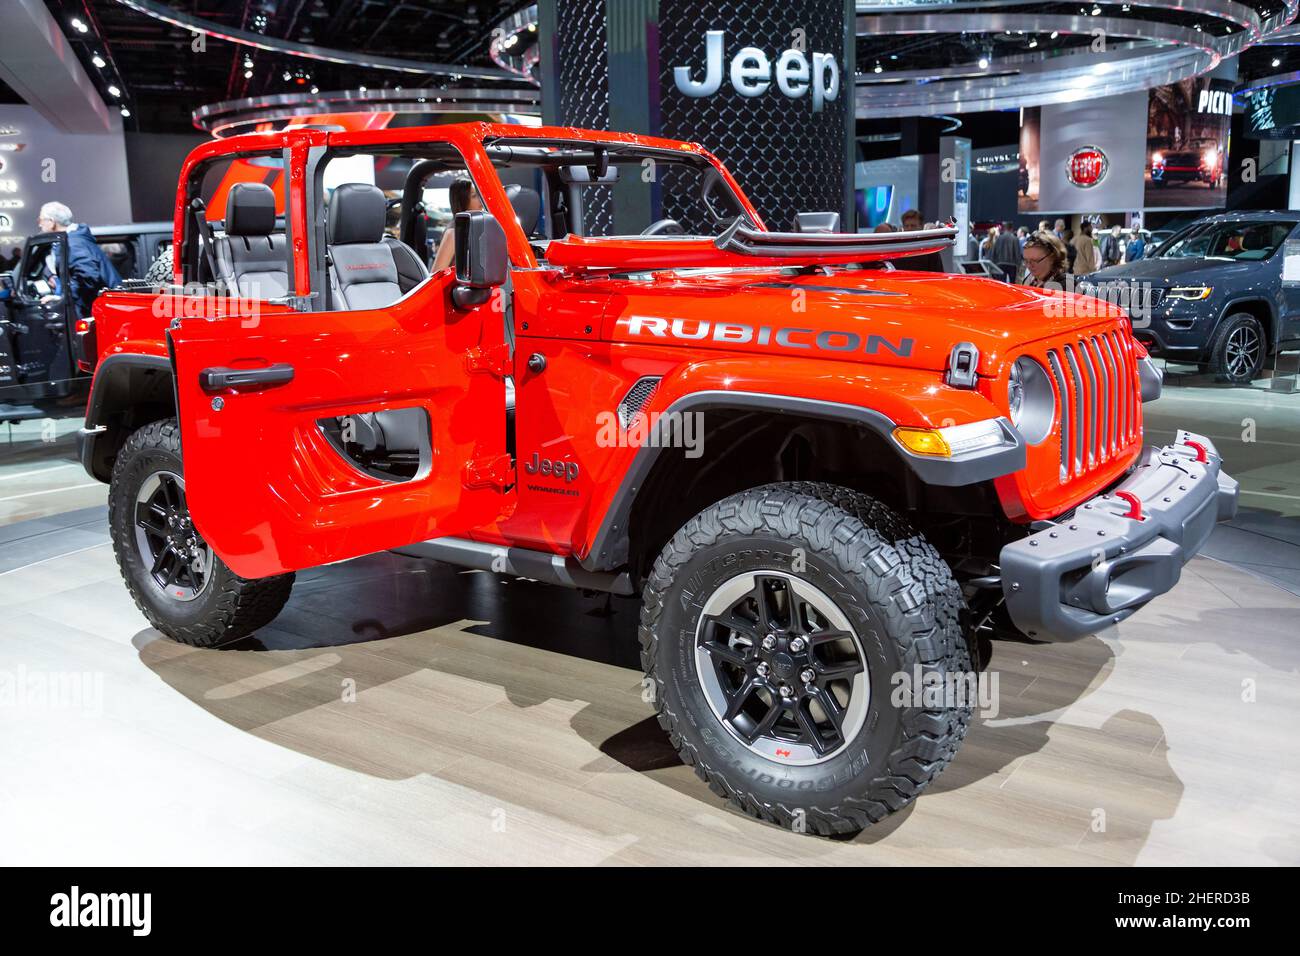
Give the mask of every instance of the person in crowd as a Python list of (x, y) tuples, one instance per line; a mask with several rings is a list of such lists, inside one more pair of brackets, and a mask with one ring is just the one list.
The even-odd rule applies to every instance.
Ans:
[(1073, 243), (1077, 253), (1074, 260), (1073, 269), (1074, 274), (1082, 276), (1091, 274), (1099, 269), (1099, 260), (1097, 247), (1093, 235), (1093, 227), (1091, 221), (1083, 219), (1080, 226), (1080, 234), (1074, 238)]
[(1066, 282), (1067, 246), (1051, 231), (1038, 231), (1027, 239), (1023, 255), (1024, 277), (1021, 284), (1032, 287), (1060, 291), (1065, 290)]
[(1077, 250), (1074, 244), (1074, 235), (1073, 230), (1067, 228), (1063, 236), (1059, 237), (1065, 246), (1067, 251), (1067, 272), (1073, 274), (1075, 261), (1077, 256)]
[(60, 289), (57, 265), (52, 256), (45, 266), (45, 278), (54, 292), (42, 298), (43, 302), (56, 301), (68, 294), (78, 315), (84, 318), (90, 315), (92, 302), (101, 290), (119, 285), (122, 279), (107, 256), (95, 241), (88, 226), (74, 222), (72, 213), (68, 206), (59, 202), (47, 202), (39, 210), (37, 225), (42, 232), (66, 233), (67, 249), (68, 289)]
[(1036, 230), (1038, 232), (1045, 232), (1050, 231), (1049, 224), (1048, 220), (1044, 219), (1039, 221)]
[(1135, 228), (1127, 245), (1125, 253), (1125, 262), (1133, 262), (1142, 259), (1145, 254), (1146, 243), (1143, 231), (1139, 228)]
[(998, 233), (997, 227), (990, 227), (987, 231), (985, 236), (981, 241), (979, 245), (978, 257), (981, 260), (993, 261), (993, 254)]
[(1055, 222), (1053, 229), (1054, 234), (1059, 238), (1063, 238), (1066, 230), (1066, 224), (1064, 220), (1059, 217)]
[(996, 263), (1019, 263), (1021, 250), (1012, 222), (1006, 221), (1002, 225), (995, 242), (993, 258)]
[(1122, 236), (1121, 225), (1115, 224), (1101, 242), (1101, 264), (1103, 268), (1120, 264), (1124, 259), (1125, 246)]
[(454, 265), (455, 259), (454, 218), (458, 213), (468, 211), (479, 211), (484, 208), (481, 200), (472, 182), (467, 177), (454, 179), (449, 188), (449, 200), (454, 222), (445, 230), (439, 244), (431, 270), (436, 272)]
[[(937, 272), (945, 272), (939, 252), (932, 252), (901, 258), (894, 261), (895, 267), (902, 270)], [(900, 220), (904, 231), (920, 231), (926, 227), (921, 213), (915, 209), (908, 209), (902, 215)]]
[(890, 233), (896, 231), (895, 227), (891, 224), (887, 222), (880, 222), (873, 230), (874, 233)]
[(1022, 226), (1017, 229), (1017, 238), (1018, 244), (1022, 253), (1025, 245), (1029, 236), (1029, 231), (1026, 227)]

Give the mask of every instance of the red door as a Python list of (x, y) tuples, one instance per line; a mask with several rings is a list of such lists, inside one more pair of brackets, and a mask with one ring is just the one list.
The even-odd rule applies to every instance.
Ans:
[[(511, 480), (505, 446), (504, 380), (481, 358), (503, 342), (502, 314), (489, 305), (462, 312), (449, 303), (450, 273), (435, 276), (398, 303), (380, 310), (311, 313), (277, 312), (222, 318), (183, 318), (169, 334), (175, 362), (188, 505), (200, 534), (238, 575), (259, 577), (328, 563), (439, 536), (455, 535), (496, 520), (507, 507), (506, 483)], [(363, 413), (415, 408), (421, 441), (414, 476), (403, 479), (377, 476), (357, 463), (331, 433), (330, 423), (360, 421)]]

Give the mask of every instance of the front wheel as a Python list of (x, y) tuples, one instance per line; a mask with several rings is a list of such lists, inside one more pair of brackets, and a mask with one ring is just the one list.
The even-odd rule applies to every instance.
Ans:
[(271, 622), (287, 602), (295, 576), (288, 574), (262, 579), (245, 579), (233, 573), (202, 539), (193, 524), (187, 503), (178, 424), (173, 418), (144, 425), (128, 438), (114, 464), (109, 493), (109, 520), (114, 551), (123, 579), (137, 606), (155, 629), (178, 642), (208, 648), (240, 638)]
[(1240, 385), (1249, 384), (1261, 371), (1265, 357), (1265, 334), (1262, 326), (1256, 317), (1248, 313), (1236, 313), (1227, 317), (1216, 335), (1210, 351), (1211, 368), (1217, 376), (1230, 383)]
[(801, 482), (769, 486), (737, 494), (704, 510), (679, 531), (659, 555), (645, 589), (641, 628), (642, 663), (654, 684), (659, 720), (683, 760), (716, 791), (746, 813), (781, 825), (826, 834), (854, 833), (910, 803), (953, 758), (970, 722), (969, 699), (921, 693), (923, 687), (951, 688), (974, 676), (960, 621), (963, 600), (947, 566), (930, 545), (893, 512), (867, 496), (833, 486)]

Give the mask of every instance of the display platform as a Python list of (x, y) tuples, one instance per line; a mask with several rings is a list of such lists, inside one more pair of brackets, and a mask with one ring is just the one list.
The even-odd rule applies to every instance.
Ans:
[(730, 812), (677, 758), (652, 719), (636, 665), (636, 603), (584, 598), (577, 592), (383, 554), (303, 573), (285, 613), (255, 637), (215, 651), (178, 646), (147, 627), (122, 587), (98, 507), (0, 527), (5, 553), (28, 552), (35, 560), (0, 572), (0, 601), (8, 610), (0, 646), (0, 671), (22, 679), (30, 692), (81, 696), (21, 709), (0, 743), (0, 763), (26, 769), (0, 780), (0, 838), (10, 863), (269, 864), (491, 863), (1222, 864), (1300, 864), (1300, 814), (1294, 801), (1300, 745), (1287, 718), (1300, 704), (1294, 629), (1300, 598), (1253, 575), (1211, 559), (1194, 559), (1177, 588), (1129, 622), (1070, 646), (995, 644), (999, 713), (976, 720), (959, 757), (917, 803), (850, 841), (809, 839)]

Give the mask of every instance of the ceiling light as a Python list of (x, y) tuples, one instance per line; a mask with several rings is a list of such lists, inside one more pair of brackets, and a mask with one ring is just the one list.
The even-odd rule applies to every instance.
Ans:
[(70, 19), (70, 24), (74, 29), (83, 34), (89, 32), (89, 26), (79, 18), (74, 17)]
[(883, 72), (883, 68), (881, 64), (877, 62), (874, 67), (873, 72), (878, 74)]
[(96, 54), (92, 58), (92, 64), (96, 67), (102, 69), (106, 66), (106, 62), (100, 55)]
[(121, 90), (115, 85), (110, 84), (107, 88), (108, 93), (112, 96), (116, 98), (121, 96)]
[(978, 63), (980, 69), (987, 69), (990, 64), (989, 58), (986, 56), (980, 56)]
[(1050, 39), (1054, 40), (1059, 37), (1059, 31), (1052, 31), (1050, 35)]
[(130, 117), (131, 113), (127, 107), (123, 106), (120, 110), (121, 116), (125, 118)]
[(1031, 38), (1028, 44), (1029, 48), (1035, 48), (1038, 46), (1038, 42), (1037, 38)]
[(1271, 67), (1276, 68), (1280, 66), (1281, 60), (1278, 58), (1273, 58), (1271, 62)]
[(291, 72), (286, 71), (281, 75), (285, 81), (289, 81), (292, 77)]
[(366, 93), (367, 91), (367, 87), (363, 85), (362, 85), (358, 87), (358, 91), (361, 93)]
[(243, 76), (247, 79), (251, 79), (253, 75), (253, 70), (249, 69), (246, 69)]
[(1094, 5), (1091, 10), (1091, 16), (1098, 16), (1102, 12), (1100, 6)]

